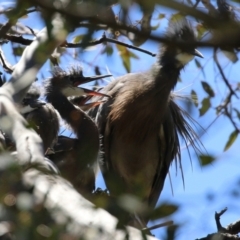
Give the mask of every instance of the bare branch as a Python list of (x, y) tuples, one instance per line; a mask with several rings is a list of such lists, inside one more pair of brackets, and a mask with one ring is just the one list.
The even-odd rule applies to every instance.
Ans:
[[(154, 57), (157, 54), (151, 53), (151, 52), (141, 48), (133, 46), (133, 45), (128, 44), (118, 41), (117, 40), (106, 37), (105, 32), (102, 37), (99, 39), (95, 41), (89, 42), (87, 45), (91, 46), (99, 44), (106, 42), (109, 42), (124, 46), (128, 48), (129, 48), (145, 53)], [(69, 43), (65, 42), (64, 45), (64, 47), (71, 48), (83, 47), (85, 45), (81, 43), (77, 44)]]
[[(38, 135), (32, 130), (26, 128), (27, 124), (26, 120), (20, 115), (13, 102), (13, 98), (16, 103), (20, 103), (22, 99), (31, 85), (35, 80), (38, 71), (48, 58), (53, 51), (63, 40), (60, 38), (49, 39), (46, 28), (44, 28), (37, 36), (30, 46), (25, 49), (20, 60), (16, 65), (12, 74), (12, 78), (0, 88), (0, 128), (14, 140), (17, 149), (19, 161), (27, 162), (27, 164), (34, 164), (38, 163), (46, 166), (43, 155), (42, 141)], [(53, 22), (55, 32), (55, 36), (58, 37), (58, 33), (62, 30), (60, 22), (61, 20), (56, 18)]]
[[(20, 102), (26, 93), (31, 84), (35, 81), (37, 72), (45, 62), (49, 58), (51, 53), (53, 52), (55, 48), (63, 42), (66, 36), (66, 35), (62, 34), (58, 36), (56, 35), (62, 31), (62, 25), (60, 17), (56, 17), (53, 22), (54, 39), (50, 35), (50, 39), (47, 33), (47, 29), (45, 28), (38, 33), (36, 37), (33, 41), (24, 51), (20, 60), (16, 65), (14, 71), (10, 80), (5, 86), (5, 87), (13, 97), (15, 102)], [(35, 72), (35, 75), (33, 75), (27, 79), (25, 79), (22, 77), (26, 70), (33, 68)]]
[(239, 99), (239, 98), (232, 88), (227, 79), (225, 76), (225, 75), (221, 67), (217, 57), (217, 51), (215, 48), (214, 53), (214, 60), (221, 75), (223, 79), (223, 80), (227, 86), (231, 94), (234, 95)]
[(12, 73), (13, 72), (13, 68), (6, 60), (4, 56), (2, 51), (0, 49), (0, 59), (2, 63), (2, 65), (4, 69), (7, 73)]
[(10, 34), (6, 34), (4, 38), (12, 42), (21, 44), (27, 46), (31, 44), (32, 42), (32, 40), (21, 37), (23, 36), (18, 36)]
[[(35, 0), (34, 2), (43, 8), (49, 11), (54, 12), (58, 12), (66, 16), (68, 20), (70, 20), (76, 23), (84, 21), (89, 21), (89, 27), (94, 28), (96, 25), (103, 24), (107, 25), (110, 28), (118, 30), (119, 29), (125, 30), (132, 33), (137, 34), (142, 37), (149, 36), (149, 39), (160, 42), (167, 43), (174, 43), (167, 38), (160, 36), (149, 35), (149, 32), (144, 31), (140, 31), (134, 27), (128, 26), (124, 24), (119, 25), (114, 21), (107, 21), (107, 19), (102, 20), (97, 17), (91, 11), (88, 16), (86, 13), (81, 15), (80, 13), (82, 13), (80, 5), (72, 4), (67, 7), (63, 7), (55, 8), (53, 2), (44, 0), (43, 1)], [(233, 29), (227, 36), (225, 35), (218, 39), (210, 40), (203, 42), (194, 42), (190, 41), (182, 42), (177, 42), (175, 41), (173, 42), (181, 47), (187, 46), (212, 47), (219, 47), (229, 45), (233, 47), (238, 47), (239, 43), (238, 39), (240, 38), (240, 26), (234, 22), (228, 22), (228, 28)], [(206, 22), (209, 26), (217, 28), (221, 25), (223, 19), (216, 18), (209, 15), (198, 10), (183, 4), (179, 3), (175, 1), (160, 1), (159, 4), (167, 7), (175, 9), (180, 11), (184, 14), (188, 14), (202, 20)]]
[[(51, 214), (55, 221), (63, 224), (63, 219), (65, 219), (64, 225), (65, 223), (68, 229), (71, 229), (71, 233), (82, 239), (125, 239), (126, 235), (125, 231), (121, 230), (116, 230), (118, 220), (103, 209), (97, 208), (91, 203), (74, 190), (67, 181), (57, 176), (46, 175), (36, 170), (32, 169), (24, 173), (24, 180), (25, 184), (34, 189), (33, 193), (37, 202), (42, 202), (46, 208)], [(143, 236), (141, 231), (131, 227), (126, 227), (127, 232), (130, 240), (142, 240)], [(146, 236), (145, 240), (158, 240), (155, 238), (150, 236)]]
[(227, 210), (227, 208), (224, 209), (218, 213), (216, 211), (215, 214), (215, 219), (218, 231), (219, 232), (226, 232), (226, 229), (222, 227), (221, 222), (220, 224), (220, 219), (221, 215), (223, 215)]
[(6, 13), (9, 15), (10, 13), (12, 17), (3, 25), (2, 26), (0, 30), (0, 38), (4, 38), (6, 34), (12, 26), (16, 24), (17, 20), (21, 17), (29, 13), (37, 11), (36, 9), (26, 10), (22, 12), (19, 13), (19, 12), (15, 10), (17, 9), (12, 9), (8, 10), (3, 13), (7, 14)]

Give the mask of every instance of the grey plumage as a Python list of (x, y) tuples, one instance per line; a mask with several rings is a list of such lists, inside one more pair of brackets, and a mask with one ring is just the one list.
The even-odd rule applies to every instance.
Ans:
[(57, 114), (53, 106), (52, 105), (39, 100), (40, 94), (41, 96), (39, 87), (32, 85), (23, 100), (21, 109), (20, 110), (23, 115), (30, 125), (30, 126), (34, 128), (37, 133), (39, 134), (42, 139), (43, 142), (44, 152), (46, 152), (48, 148), (52, 148), (55, 143), (57, 140), (58, 133), (59, 129), (59, 119)]
[[(195, 133), (186, 119), (188, 115), (178, 107), (170, 93), (176, 84), (181, 70), (194, 56), (202, 56), (196, 49), (187, 47), (180, 48), (175, 44), (170, 44), (161, 46), (160, 54), (156, 64), (148, 71), (143, 73), (132, 73), (118, 78), (102, 90), (113, 98), (109, 99), (98, 108), (93, 109), (90, 113), (96, 120), (102, 140), (101, 145), (102, 156), (101, 161), (101, 167), (106, 184), (112, 196), (117, 196), (128, 193), (136, 195), (139, 199), (152, 209), (156, 206), (157, 201), (163, 188), (164, 182), (169, 170), (170, 165), (174, 159), (181, 159), (180, 146), (178, 134), (182, 136), (186, 142), (191, 142), (195, 149)], [(187, 41), (195, 40), (195, 36), (191, 25), (185, 20), (180, 22), (170, 23), (168, 31), (166, 35), (169, 39)], [(144, 226), (148, 221), (150, 217), (146, 216), (142, 219)]]

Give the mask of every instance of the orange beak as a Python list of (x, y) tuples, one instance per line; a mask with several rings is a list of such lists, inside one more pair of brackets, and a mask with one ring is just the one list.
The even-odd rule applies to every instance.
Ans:
[(91, 96), (95, 96), (106, 97), (110, 98), (112, 97), (108, 95), (103, 93), (98, 92), (91, 90), (86, 89), (81, 87), (81, 88), (84, 92), (85, 93), (87, 94), (85, 95)]

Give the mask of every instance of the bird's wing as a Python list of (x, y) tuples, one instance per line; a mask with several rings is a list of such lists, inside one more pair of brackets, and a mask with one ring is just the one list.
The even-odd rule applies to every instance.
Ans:
[(181, 164), (181, 152), (179, 138), (179, 134), (183, 139), (186, 145), (186, 146), (191, 145), (196, 153), (201, 153), (203, 146), (197, 134), (191, 126), (199, 127), (198, 123), (192, 119), (190, 115), (176, 104), (173, 99), (175, 96), (171, 95), (169, 103), (169, 107), (166, 116), (165, 120), (161, 126), (159, 137), (159, 152), (164, 154), (160, 155), (159, 163), (154, 181), (152, 187), (152, 191), (149, 198), (149, 202), (150, 206), (155, 207), (158, 200), (160, 194), (163, 188), (164, 182), (170, 166), (171, 162), (175, 159), (176, 165), (177, 168), (177, 162), (179, 162), (179, 166), (181, 171), (183, 183), (184, 185), (184, 179), (183, 172)]
[[(112, 170), (112, 166), (110, 156), (110, 148), (112, 132), (112, 127), (109, 118), (109, 114), (111, 110), (111, 107), (117, 94), (119, 93), (120, 89), (124, 86), (125, 82), (127, 79), (121, 77), (110, 83), (107, 87), (104, 88), (102, 92), (107, 94), (111, 96), (111, 98), (107, 99), (107, 101), (96, 107), (90, 110), (88, 114), (94, 119), (98, 127), (100, 136), (100, 150), (99, 163), (104, 179), (107, 179), (109, 174), (115, 172), (113, 171)], [(109, 182), (111, 181), (106, 181)]]
[(58, 152), (70, 151), (71, 150), (76, 146), (78, 139), (74, 138), (71, 138), (66, 136), (60, 135), (59, 137), (58, 135), (58, 140), (55, 144), (53, 148), (53, 149), (55, 153)]
[(150, 194), (148, 204), (153, 208), (156, 206), (157, 202), (162, 191), (167, 174), (168, 174), (170, 165), (177, 153), (179, 148), (179, 142), (176, 127), (175, 127), (171, 108), (168, 108), (168, 112), (167, 113), (164, 121), (161, 125), (159, 131), (158, 145), (159, 147), (159, 157), (160, 157), (155, 177), (153, 182), (152, 189)]
[(98, 111), (96, 115), (96, 122), (99, 130), (100, 136), (100, 165), (104, 175), (105, 170), (103, 169), (106, 168), (108, 172), (111, 169), (108, 150), (109, 150), (110, 146), (109, 147), (110, 141), (111, 131), (112, 131), (110, 122), (108, 117), (111, 110), (111, 105), (113, 104), (116, 93), (117, 94), (120, 83), (120, 81), (118, 82), (114, 81), (104, 90), (107, 92), (111, 92), (111, 97), (113, 97), (109, 99), (104, 103), (99, 106)]

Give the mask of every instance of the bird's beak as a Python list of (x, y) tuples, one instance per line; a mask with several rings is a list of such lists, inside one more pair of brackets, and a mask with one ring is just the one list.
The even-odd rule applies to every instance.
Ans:
[(80, 87), (80, 89), (82, 89), (86, 95), (91, 96), (95, 96), (106, 97), (110, 98), (112, 97), (106, 94), (102, 93), (87, 89)]
[(113, 76), (110, 74), (108, 75), (99, 75), (88, 77), (84, 77), (76, 78), (76, 80), (74, 82), (74, 86), (76, 86), (87, 83), (92, 82), (92, 81), (108, 77), (109, 77)]
[(192, 54), (195, 56), (197, 56), (201, 58), (205, 58), (204, 57), (201, 53), (201, 52), (196, 49), (195, 48)]
[(92, 81), (104, 78), (113, 76), (110, 74), (107, 75), (98, 75), (90, 77), (85, 77), (85, 79), (89, 79), (89, 81)]
[(95, 107), (105, 102), (104, 100), (102, 101), (92, 102), (87, 104), (81, 105), (78, 106), (84, 111), (87, 111), (94, 107)]

